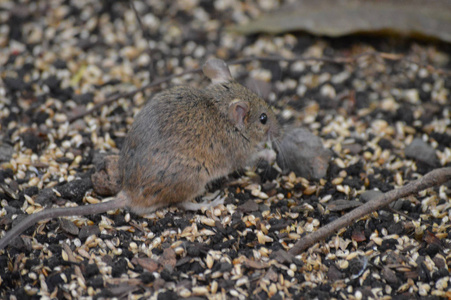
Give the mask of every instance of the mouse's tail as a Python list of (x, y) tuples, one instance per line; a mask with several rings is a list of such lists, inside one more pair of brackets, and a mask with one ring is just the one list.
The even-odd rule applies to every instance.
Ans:
[(29, 215), (10, 230), (0, 239), (0, 250), (6, 247), (9, 243), (23, 232), (38, 222), (46, 219), (50, 219), (60, 217), (83, 215), (90, 215), (102, 213), (115, 209), (124, 208), (128, 203), (126, 195), (120, 192), (115, 199), (95, 204), (78, 206), (76, 207), (48, 208), (36, 213)]

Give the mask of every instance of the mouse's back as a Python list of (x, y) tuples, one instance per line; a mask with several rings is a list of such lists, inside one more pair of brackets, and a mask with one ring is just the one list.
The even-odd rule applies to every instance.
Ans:
[[(273, 114), (263, 100), (254, 100), (257, 96), (232, 80), (227, 65), (222, 61), (214, 60), (205, 63), (204, 72), (212, 81), (212, 85), (204, 90), (200, 90), (189, 87), (175, 87), (154, 96), (137, 115), (121, 150), (120, 166), (122, 181), (122, 190), (129, 197), (131, 209), (138, 213), (144, 213), (166, 205), (187, 201), (203, 193), (205, 185), (212, 180), (226, 175), (235, 170), (243, 167), (250, 162), (271, 133), (269, 123), (260, 121), (262, 114), (273, 119)], [(255, 118), (260, 125), (256, 139), (254, 127)]]

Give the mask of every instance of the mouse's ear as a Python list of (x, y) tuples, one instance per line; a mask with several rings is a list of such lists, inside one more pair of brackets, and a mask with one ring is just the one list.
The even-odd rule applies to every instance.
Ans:
[(217, 59), (210, 59), (203, 65), (202, 70), (205, 76), (207, 76), (212, 82), (213, 83), (220, 83), (227, 82), (233, 80), (229, 69), (227, 65), (223, 60)]
[(240, 130), (244, 129), (245, 124), (249, 111), (249, 102), (237, 99), (232, 101), (232, 102), (229, 106), (229, 117), (233, 124)]

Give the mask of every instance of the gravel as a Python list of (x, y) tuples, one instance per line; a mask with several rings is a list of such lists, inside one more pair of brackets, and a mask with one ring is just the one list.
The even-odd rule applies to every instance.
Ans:
[[(230, 67), (238, 81), (260, 88), (283, 126), (304, 129), (321, 139), (321, 145), (332, 154), (322, 179), (310, 179), (266, 165), (232, 174), (225, 180), (212, 184), (207, 193), (218, 192), (225, 197), (224, 205), (194, 213), (171, 207), (140, 217), (124, 210), (97, 215), (45, 221), (28, 230), (0, 254), (0, 299), (78, 298), (209, 299), (384, 299), (449, 298), (451, 254), (450, 221), (451, 194), (449, 185), (427, 190), (396, 202), (397, 212), (382, 210), (362, 219), (294, 258), (287, 253), (300, 238), (336, 219), (371, 193), (384, 192), (406, 184), (436, 167), (451, 166), (451, 107), (450, 100), (451, 78), (442, 69), (451, 69), (450, 45), (383, 37), (353, 36), (337, 39), (326, 39), (297, 32), (274, 36), (265, 35), (237, 36), (225, 30), (227, 25), (242, 23), (264, 12), (268, 1), (244, 2), (235, 0), (134, 2), (144, 25), (145, 35), (127, 1), (3, 1), (0, 5), (0, 137), (2, 148), (0, 176), (0, 233), (9, 230), (14, 220), (48, 206), (83, 205), (103, 199), (93, 188), (100, 180), (103, 185), (115, 184), (114, 177), (101, 161), (106, 155), (117, 155), (135, 115), (152, 94), (175, 84), (185, 84), (198, 88), (206, 87), (207, 81), (200, 73), (192, 72), (157, 86), (117, 100), (69, 123), (71, 116), (86, 112), (111, 95), (124, 94), (166, 76), (197, 68), (210, 56), (231, 60), (255, 56), (360, 57), (352, 63), (317, 61), (252, 61)], [(380, 56), (362, 54), (373, 51), (403, 54), (403, 59), (384, 59)], [(102, 178), (92, 179), (96, 171), (103, 172)], [(275, 9), (282, 3), (274, 1), (269, 5)], [(100, 194), (111, 194), (112, 190), (103, 189)]]

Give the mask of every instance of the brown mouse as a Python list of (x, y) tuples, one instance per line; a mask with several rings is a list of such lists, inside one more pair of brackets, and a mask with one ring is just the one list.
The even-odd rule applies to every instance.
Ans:
[(179, 86), (156, 94), (142, 109), (137, 115), (120, 152), (119, 167), (122, 184), (121, 190), (114, 200), (91, 205), (67, 208), (50, 208), (30, 215), (10, 230), (0, 241), (0, 249), (4, 248), (10, 241), (40, 220), (57, 217), (98, 214), (111, 210), (128, 207), (133, 212), (142, 215), (164, 206), (177, 204), (187, 209), (198, 209), (200, 205), (189, 201), (203, 193), (208, 182), (227, 175), (236, 170), (252, 165), (259, 159), (275, 160), (275, 153), (271, 148), (272, 141), (279, 136), (279, 126), (273, 112), (266, 102), (245, 87), (234, 81), (228, 67), (224, 61), (217, 59), (210, 59), (203, 65), (203, 73), (213, 82), (203, 90), (185, 86)]

